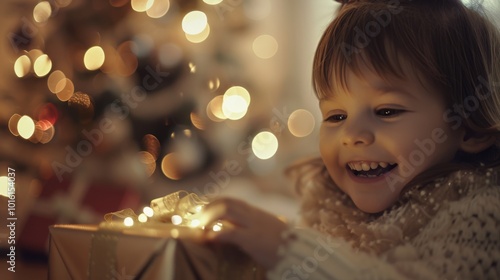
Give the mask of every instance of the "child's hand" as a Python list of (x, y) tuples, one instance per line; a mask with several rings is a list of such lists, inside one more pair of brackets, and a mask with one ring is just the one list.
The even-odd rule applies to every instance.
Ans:
[[(223, 198), (214, 201), (206, 206), (201, 215), (201, 224), (206, 226), (206, 238), (210, 241), (231, 243), (238, 246), (264, 268), (268, 269), (273, 267), (278, 262), (277, 250), (282, 241), (281, 237), (281, 233), (287, 228), (286, 224), (274, 216), (268, 213), (249, 205), (241, 200), (227, 198)], [(224, 225), (220, 231), (213, 231), (211, 226), (220, 220)], [(228, 225), (223, 222), (229, 222)]]

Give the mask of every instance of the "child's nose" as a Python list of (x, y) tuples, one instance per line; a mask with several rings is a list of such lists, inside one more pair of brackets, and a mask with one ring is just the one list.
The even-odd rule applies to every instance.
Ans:
[(343, 145), (348, 146), (358, 146), (369, 145), (373, 143), (375, 139), (373, 132), (367, 127), (365, 126), (361, 126), (363, 127), (353, 127), (349, 128), (344, 131), (344, 135), (342, 141), (343, 141)]

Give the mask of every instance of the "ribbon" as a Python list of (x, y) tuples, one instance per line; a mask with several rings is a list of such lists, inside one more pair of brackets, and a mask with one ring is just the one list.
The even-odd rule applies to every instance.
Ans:
[[(134, 226), (138, 221), (138, 224), (149, 222), (171, 223), (182, 226), (198, 227), (196, 222), (193, 222), (193, 215), (199, 213), (204, 206), (208, 204), (208, 200), (200, 198), (197, 194), (181, 190), (159, 198), (153, 199), (150, 203), (150, 208), (152, 209), (152, 213), (143, 213), (138, 215), (131, 209), (126, 209), (106, 214), (104, 217), (104, 223), (113, 223), (117, 221), (125, 221), (125, 219), (130, 218), (134, 221)], [(144, 217), (141, 221), (140, 215), (148, 216), (147, 220)]]

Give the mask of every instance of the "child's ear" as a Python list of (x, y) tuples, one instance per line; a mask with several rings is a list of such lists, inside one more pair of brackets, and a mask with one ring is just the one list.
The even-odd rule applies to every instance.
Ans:
[(460, 149), (467, 153), (473, 154), (481, 152), (492, 146), (496, 140), (496, 136), (485, 134), (487, 135), (476, 134), (464, 132), (462, 135), (462, 139), (460, 143)]

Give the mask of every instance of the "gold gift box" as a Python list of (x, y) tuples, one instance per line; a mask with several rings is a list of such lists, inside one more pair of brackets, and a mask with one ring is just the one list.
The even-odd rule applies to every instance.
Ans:
[(175, 226), (170, 224), (164, 224), (151, 227), (125, 227), (111, 228), (94, 225), (54, 225), (49, 228), (50, 233), (48, 280), (81, 279), (127, 279), (204, 280), (227, 279), (256, 280), (265, 279), (265, 273), (261, 268), (257, 267), (249, 257), (233, 246), (217, 244), (205, 244), (199, 241), (202, 233), (202, 229)]

